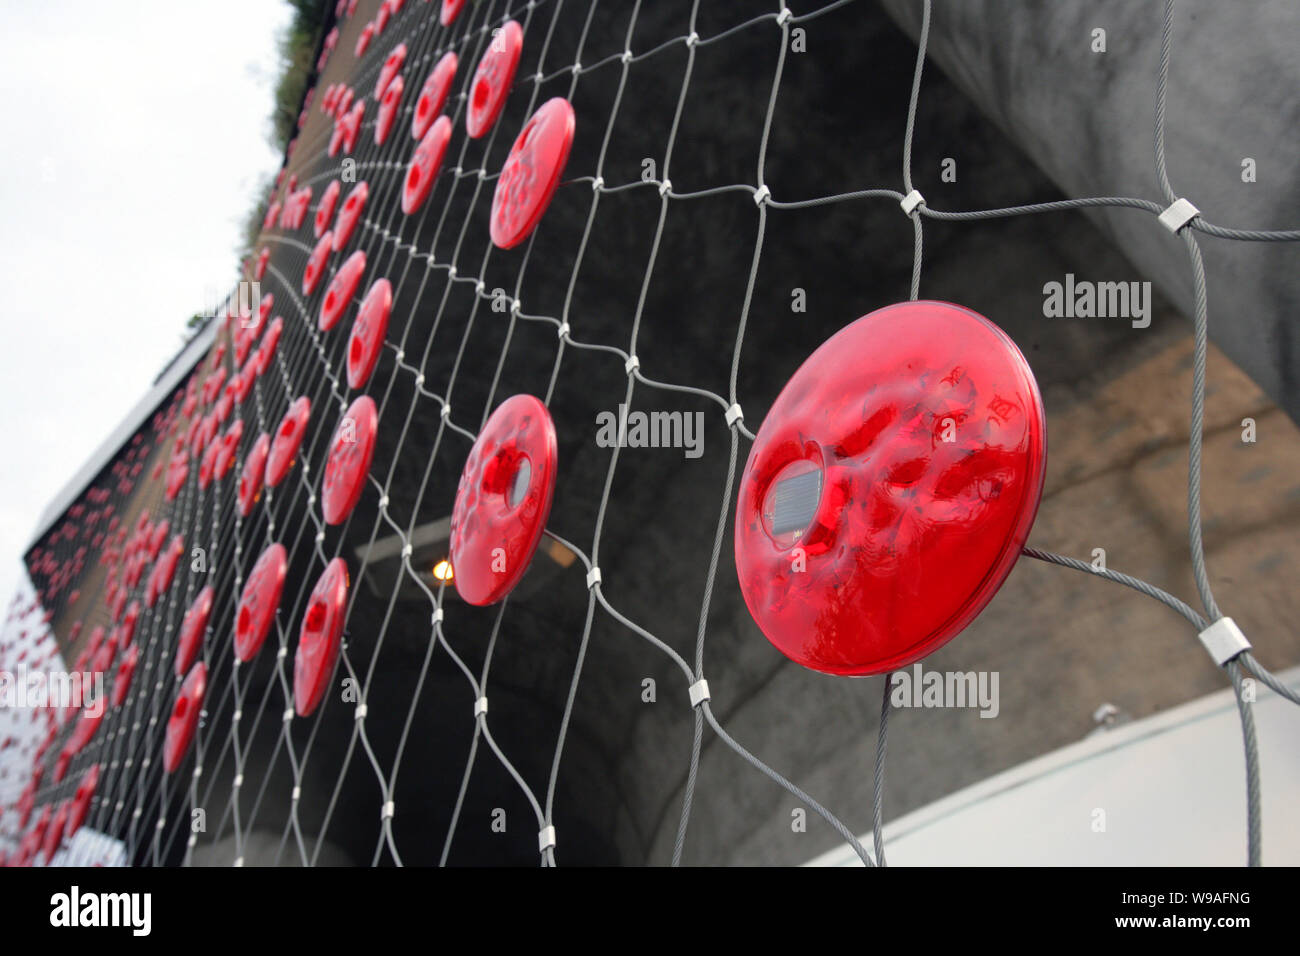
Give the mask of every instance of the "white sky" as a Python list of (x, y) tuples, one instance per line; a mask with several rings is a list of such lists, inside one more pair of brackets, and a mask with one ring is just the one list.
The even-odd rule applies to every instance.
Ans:
[(184, 339), (186, 318), (203, 307), (205, 294), (227, 291), (235, 279), (242, 221), (257, 196), (260, 178), (277, 170), (281, 159), (268, 142), (278, 59), (276, 44), (292, 13), (282, 0), (0, 0), (0, 93), (5, 108), (0, 130), (0, 287), (5, 291), (0, 313), (0, 428), (4, 449), (0, 466), (0, 606), (7, 606), (17, 581), (20, 559), (43, 509), (136, 403)]

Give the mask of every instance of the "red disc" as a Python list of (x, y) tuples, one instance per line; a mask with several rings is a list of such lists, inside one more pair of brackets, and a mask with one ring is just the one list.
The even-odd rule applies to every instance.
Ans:
[(568, 158), (575, 131), (575, 116), (567, 100), (556, 96), (545, 103), (534, 113), (517, 138), (503, 167), (496, 188), (492, 206), (490, 230), (493, 243), (503, 249), (513, 248), (525, 240), (533, 231), (550, 203)]
[(262, 646), (273, 624), (281, 597), (287, 570), (287, 552), (281, 544), (273, 543), (262, 552), (245, 583), (237, 612), (234, 643), (239, 660), (246, 663), (254, 658)]
[(369, 191), (367, 181), (360, 181), (349, 194), (339, 213), (333, 233), (333, 252), (340, 252), (350, 240), (367, 202)]
[(347, 359), (347, 380), (350, 388), (358, 389), (363, 387), (373, 372), (383, 348), (392, 305), (392, 289), (388, 279), (382, 278), (373, 283), (361, 305), (351, 331)]
[(448, 52), (442, 57), (426, 79), (417, 102), (412, 122), (412, 137), (418, 140), (423, 138), (434, 121), (443, 109), (457, 70), (459, 61), (456, 53)]
[(394, 125), (404, 92), (404, 78), (399, 74), (392, 79), (385, 90), (380, 104), (375, 127), (375, 143), (380, 146), (386, 141)]
[(275, 352), (283, 332), (284, 322), (281, 316), (277, 316), (272, 321), (257, 352), (256, 374), (260, 376), (266, 371), (274, 357)]
[(322, 491), (322, 509), (325, 522), (333, 526), (343, 522), (353, 510), (360, 498), (373, 458), (377, 425), (377, 411), (374, 401), (368, 396), (361, 396), (355, 400), (342, 417), (331, 440), (329, 454), (324, 471)]
[(450, 26), (460, 14), (466, 4), (466, 0), (442, 0), (442, 5), (440, 13), (440, 22), (443, 27)]
[(348, 575), (345, 560), (337, 557), (330, 562), (313, 589), (301, 628), (294, 666), (294, 688), (295, 710), (299, 716), (308, 716), (315, 710), (323, 697), (338, 656), (347, 607)]
[(411, 215), (422, 206), (430, 194), (444, 159), (451, 133), (451, 120), (445, 116), (440, 116), (433, 124), (420, 143), (413, 156), (404, 183), (401, 206), (404, 214)]
[(374, 99), (382, 98), (389, 84), (400, 72), (405, 62), (408, 50), (405, 43), (399, 43), (389, 54), (381, 68), (374, 92)]
[(314, 293), (324, 272), (325, 266), (332, 249), (333, 235), (332, 231), (326, 230), (321, 236), (309, 257), (304, 270), (302, 281), (302, 291), (305, 296), (309, 296)]
[(550, 513), (557, 469), (557, 443), (554, 425), (546, 406), (532, 395), (516, 395), (503, 402), (489, 418), (469, 454), (460, 479), (450, 527), (450, 560), (458, 593), (468, 603), (482, 606), (502, 600), (522, 577), (532, 559)]
[(60, 804), (51, 821), (44, 838), (43, 849), (47, 865), (62, 846), (66, 827), (70, 812), (70, 802), (66, 800)]
[(364, 119), (365, 100), (358, 100), (344, 118), (342, 146), (344, 152), (349, 154), (354, 151), (361, 127)]
[(120, 707), (126, 698), (139, 659), (139, 646), (132, 642), (123, 653), (123, 657), (119, 664), (113, 687), (111, 701), (114, 707)]
[(354, 296), (363, 276), (366, 263), (365, 251), (357, 250), (340, 266), (327, 288), (318, 321), (319, 329), (327, 331), (332, 329), (337, 323)]
[(318, 239), (325, 234), (334, 215), (342, 184), (337, 180), (333, 180), (328, 185), (322, 195), (319, 203), (314, 221), (314, 236)]
[(356, 44), (354, 52), (356, 57), (361, 58), (367, 50), (375, 31), (375, 27), (373, 22), (369, 22), (363, 28)]
[(310, 400), (305, 396), (301, 396), (293, 402), (281, 421), (270, 447), (266, 463), (266, 484), (271, 487), (277, 487), (292, 468), (305, 433), (310, 414)]
[(392, 11), (388, 4), (384, 1), (376, 13), (374, 23), (375, 35), (381, 34), (388, 24)]
[(769, 640), (792, 660), (821, 672), (851, 675), (882, 674), (918, 660), (950, 640), (980, 613), (1008, 575), (1029, 533), (1042, 492), (1046, 451), (1045, 414), (1032, 370), (1008, 336), (978, 313), (947, 302), (923, 301), (892, 305), (864, 316), (834, 335), (806, 360), (778, 396), (757, 435), (739, 488), (735, 525), (735, 556), (741, 587), (750, 612)]
[(186, 613), (181, 625), (174, 665), (175, 674), (179, 679), (187, 672), (196, 658), (204, 637), (212, 610), (215, 592), (213, 586), (209, 585), (202, 589)]
[(270, 252), (269, 247), (262, 247), (259, 253), (254, 271), (254, 277), (257, 281), (261, 281), (264, 277), (269, 260)]
[(516, 21), (511, 20), (494, 32), (489, 47), (479, 64), (472, 84), (466, 119), (466, 129), (469, 136), (476, 139), (484, 136), (500, 115), (511, 86), (520, 57), (522, 45), (522, 29)]
[(168, 773), (174, 773), (179, 767), (190, 747), (198, 724), (206, 691), (207, 667), (201, 660), (191, 670), (182, 685), (167, 724), (164, 743), (164, 767)]
[(89, 812), (90, 806), (99, 782), (100, 768), (99, 764), (93, 764), (85, 773), (79, 782), (71, 802), (71, 807), (65, 833), (69, 839), (78, 831), (83, 824)]
[(247, 455), (238, 483), (237, 504), (238, 511), (241, 517), (248, 517), (256, 503), (260, 499), (271, 438), (265, 431), (258, 438)]
[(221, 445), (217, 442), (208, 446), (201, 459), (198, 476), (200, 489), (205, 491), (210, 484), (213, 476), (217, 455), (221, 449)]

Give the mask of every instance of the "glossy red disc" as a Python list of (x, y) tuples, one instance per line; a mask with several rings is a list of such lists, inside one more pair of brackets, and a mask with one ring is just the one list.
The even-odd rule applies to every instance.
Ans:
[(174, 673), (179, 678), (187, 673), (197, 656), (207, 629), (213, 605), (215, 592), (213, 586), (208, 585), (201, 590), (185, 615), (181, 625), (174, 665)]
[(350, 388), (357, 389), (364, 387), (373, 372), (383, 349), (392, 305), (392, 289), (388, 279), (382, 278), (373, 283), (362, 303), (352, 327), (347, 356), (347, 380)]
[(444, 160), (451, 133), (451, 120), (445, 116), (439, 116), (425, 135), (414, 153), (405, 178), (401, 206), (404, 214), (410, 215), (422, 207), (431, 192), (439, 171)]
[(508, 594), (528, 568), (545, 527), (552, 503), (557, 467), (557, 442), (553, 421), (545, 405), (533, 396), (520, 394), (507, 399), (490, 416), (470, 452), (461, 475), (450, 527), (450, 560), (458, 593), (468, 603), (481, 606), (495, 603)]
[(265, 431), (257, 438), (247, 456), (238, 482), (237, 507), (241, 517), (248, 517), (256, 503), (260, 499), (271, 438)]
[(267, 547), (259, 557), (246, 581), (238, 607), (235, 625), (235, 648), (239, 660), (246, 663), (254, 658), (262, 646), (274, 622), (281, 597), (287, 570), (287, 551), (277, 542)]
[(375, 129), (375, 143), (380, 146), (386, 141), (394, 126), (404, 91), (404, 79), (400, 74), (392, 78), (385, 90), (378, 111)]
[(922, 301), (892, 305), (864, 316), (838, 332), (809, 357), (783, 389), (758, 431), (739, 489), (735, 525), (735, 556), (741, 587), (750, 612), (770, 641), (792, 660), (818, 671), (850, 675), (882, 674), (918, 660), (953, 638), (984, 608), (1010, 572), (1029, 533), (1042, 492), (1046, 451), (1045, 414), (1033, 373), (1010, 337), (970, 309), (944, 302)]
[(276, 316), (271, 323), (256, 354), (257, 360), (255, 371), (258, 376), (264, 374), (274, 358), (275, 352), (283, 332), (284, 322), (282, 317)]
[(442, 57), (426, 79), (417, 102), (412, 121), (412, 138), (419, 140), (423, 138), (444, 107), (457, 70), (459, 61), (456, 53), (448, 52)]
[(442, 5), (440, 13), (440, 24), (445, 27), (451, 25), (461, 13), (466, 3), (466, 0), (442, 0)]
[(381, 34), (388, 24), (392, 11), (388, 4), (384, 1), (376, 13), (374, 23), (375, 35)]
[(327, 288), (318, 321), (319, 329), (326, 331), (332, 329), (337, 323), (355, 295), (365, 270), (366, 258), (364, 251), (357, 250), (340, 266)]
[(337, 660), (347, 610), (348, 574), (345, 560), (336, 557), (329, 564), (318, 580), (311, 594), (300, 632), (294, 667), (294, 696), (296, 713), (300, 716), (309, 716), (320, 703)]
[(310, 415), (310, 400), (305, 396), (300, 396), (291, 405), (282, 419), (272, 441), (266, 463), (266, 484), (271, 487), (276, 487), (282, 482), (292, 468), (305, 433)]
[(341, 183), (337, 180), (332, 180), (323, 193), (315, 215), (314, 224), (314, 236), (319, 239), (328, 231), (329, 224), (333, 217), (341, 190)]
[(66, 836), (70, 839), (82, 826), (88, 814), (100, 777), (100, 764), (93, 764), (83, 775), (72, 798), (70, 810), (65, 832)]
[(525, 240), (534, 230), (552, 199), (568, 158), (575, 131), (574, 112), (566, 99), (555, 97), (543, 104), (528, 121), (516, 140), (500, 173), (493, 200), (490, 228), (493, 243), (503, 249), (513, 248)]
[(358, 183), (349, 194), (338, 214), (336, 224), (333, 230), (333, 252), (340, 252), (351, 239), (358, 221), (363, 213), (369, 194), (368, 183), (363, 180)]
[(500, 114), (510, 90), (520, 57), (522, 45), (522, 29), (516, 21), (511, 20), (494, 32), (488, 50), (478, 65), (471, 88), (466, 120), (466, 131), (471, 138), (479, 138), (486, 134)]
[(305, 297), (314, 293), (324, 272), (325, 266), (332, 249), (333, 235), (332, 231), (326, 230), (322, 235), (311, 253), (305, 266), (302, 281), (302, 291)]
[(122, 659), (119, 663), (113, 686), (111, 701), (114, 707), (120, 707), (126, 698), (138, 663), (139, 653), (138, 644), (132, 643), (124, 650)]
[(354, 401), (341, 419), (331, 440), (329, 454), (324, 471), (322, 491), (322, 509), (325, 522), (331, 525), (342, 523), (356, 506), (366, 482), (374, 452), (377, 423), (377, 411), (374, 401), (368, 396), (361, 396)]
[(363, 28), (355, 46), (354, 52), (356, 57), (360, 58), (365, 54), (375, 33), (375, 27), (373, 22), (368, 22)]
[(400, 43), (392, 49), (382, 65), (375, 87), (374, 98), (378, 100), (382, 98), (389, 84), (398, 74), (405, 63), (408, 51), (405, 43)]
[(200, 717), (206, 690), (207, 666), (201, 661), (194, 665), (182, 685), (167, 724), (164, 743), (164, 767), (168, 773), (173, 773), (179, 768), (191, 745)]

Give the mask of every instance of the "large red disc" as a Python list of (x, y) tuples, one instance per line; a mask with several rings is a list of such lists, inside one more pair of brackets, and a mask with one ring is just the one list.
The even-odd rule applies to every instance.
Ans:
[(369, 194), (368, 183), (364, 180), (357, 183), (344, 202), (339, 212), (333, 232), (333, 251), (340, 252), (351, 239), (358, 221), (363, 213)]
[(238, 483), (237, 508), (241, 517), (248, 517), (261, 495), (271, 438), (267, 433), (262, 433), (251, 448), (246, 458)]
[(392, 305), (392, 289), (388, 279), (381, 278), (372, 285), (361, 305), (351, 331), (347, 359), (347, 380), (350, 388), (358, 389), (364, 386), (373, 372), (383, 348)]
[(327, 288), (318, 321), (318, 325), (321, 330), (328, 331), (336, 325), (354, 296), (363, 276), (366, 264), (366, 257), (363, 250), (357, 250), (340, 266)]
[(139, 646), (132, 642), (123, 653), (122, 659), (119, 665), (113, 687), (111, 701), (114, 707), (120, 707), (124, 701), (129, 690), (139, 659)]
[(400, 43), (392, 49), (382, 65), (376, 84), (374, 94), (375, 99), (381, 99), (390, 83), (398, 74), (404, 65), (408, 51), (405, 43)]
[(571, 105), (563, 98), (555, 97), (545, 103), (534, 113), (517, 138), (504, 165), (496, 187), (492, 206), (490, 230), (493, 243), (504, 250), (517, 246), (531, 234), (551, 201), (568, 158), (575, 131), (575, 119)]
[(522, 47), (522, 29), (517, 21), (511, 20), (494, 32), (489, 47), (479, 64), (471, 87), (469, 103), (466, 115), (466, 129), (469, 136), (476, 139), (485, 135), (501, 113), (510, 90), (519, 61)]
[(455, 52), (448, 52), (442, 57), (426, 79), (416, 104), (412, 122), (412, 135), (415, 140), (423, 139), (428, 130), (443, 109), (458, 67), (459, 60)]
[(271, 487), (277, 487), (292, 468), (305, 433), (310, 415), (310, 400), (305, 396), (300, 396), (291, 405), (283, 417), (272, 441), (266, 464), (266, 484)]
[(326, 188), (319, 203), (314, 221), (314, 236), (319, 239), (329, 228), (329, 224), (334, 215), (342, 184), (337, 180), (332, 180)]
[(310, 296), (315, 290), (324, 272), (325, 266), (332, 249), (333, 235), (332, 231), (327, 229), (322, 235), (310, 254), (304, 269), (302, 280), (302, 291), (305, 296)]
[(245, 583), (237, 611), (234, 644), (239, 661), (246, 663), (254, 658), (262, 646), (274, 622), (282, 593), (287, 570), (287, 554), (285, 548), (277, 542), (267, 547), (259, 557)]
[(768, 639), (789, 658), (818, 671), (849, 675), (882, 674), (916, 661), (949, 641), (977, 616), (1007, 577), (1028, 535), (1042, 492), (1046, 451), (1045, 413), (1033, 373), (1014, 343), (995, 325), (971, 310), (945, 302), (921, 301), (890, 306), (864, 316), (831, 337), (795, 373), (770, 409), (756, 437), (739, 489), (735, 525), (735, 557), (742, 591), (750, 611)]
[(411, 215), (423, 205), (431, 192), (445, 156), (451, 133), (451, 121), (445, 116), (440, 116), (428, 131), (415, 151), (408, 169), (404, 184), (401, 205), (404, 214)]
[(469, 454), (460, 479), (450, 527), (450, 559), (456, 590), (467, 603), (481, 606), (498, 602), (513, 588), (528, 568), (548, 519), (553, 498), (557, 466), (557, 443), (554, 425), (546, 406), (532, 395), (516, 395), (503, 402), (489, 418)]
[(380, 146), (386, 141), (394, 126), (404, 91), (404, 79), (400, 74), (392, 78), (383, 94), (377, 117), (375, 129), (375, 143)]
[(199, 721), (206, 690), (207, 666), (201, 661), (195, 664), (183, 683), (166, 726), (164, 745), (164, 767), (168, 773), (174, 773), (179, 767), (190, 747)]
[(446, 27), (451, 25), (463, 10), (467, 0), (442, 0), (442, 4), (440, 14), (440, 22), (442, 26)]
[(330, 562), (313, 589), (300, 632), (294, 667), (294, 687), (295, 709), (299, 716), (309, 716), (320, 703), (338, 656), (347, 607), (348, 575), (345, 560), (336, 557)]
[(204, 637), (214, 602), (214, 587), (209, 585), (202, 589), (184, 616), (180, 630), (174, 664), (174, 671), (178, 679), (186, 674), (196, 659)]
[(368, 475), (374, 452), (377, 423), (377, 411), (374, 401), (368, 396), (361, 396), (353, 402), (342, 418), (331, 440), (329, 454), (324, 471), (322, 491), (322, 509), (325, 522), (333, 526), (343, 522), (352, 511), (359, 500)]

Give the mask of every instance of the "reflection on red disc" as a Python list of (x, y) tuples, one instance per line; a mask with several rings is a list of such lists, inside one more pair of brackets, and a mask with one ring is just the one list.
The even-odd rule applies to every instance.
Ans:
[(325, 234), (334, 215), (339, 195), (341, 191), (341, 183), (337, 180), (332, 180), (322, 194), (314, 221), (314, 236), (318, 239)]
[(340, 252), (350, 240), (367, 202), (369, 191), (367, 181), (360, 181), (349, 194), (338, 214), (337, 222), (333, 231), (333, 251)]
[(246, 663), (254, 658), (261, 648), (273, 624), (281, 597), (287, 570), (287, 552), (277, 541), (263, 551), (246, 581), (238, 607), (235, 625), (235, 648), (239, 660)]
[(499, 116), (509, 92), (520, 57), (522, 45), (522, 29), (516, 21), (511, 20), (494, 32), (489, 47), (479, 64), (472, 84), (466, 119), (466, 129), (469, 136), (476, 139), (484, 136)]
[(347, 380), (350, 388), (357, 389), (363, 387), (373, 372), (384, 344), (392, 305), (392, 288), (388, 280), (382, 277), (372, 285), (361, 305), (352, 328), (347, 357)]
[(367, 478), (373, 457), (377, 424), (377, 411), (374, 401), (368, 396), (361, 396), (354, 401), (341, 419), (331, 440), (329, 454), (324, 471), (322, 491), (322, 509), (325, 522), (331, 525), (339, 524), (347, 518), (359, 500)]
[(571, 105), (562, 97), (555, 97), (545, 103), (534, 113), (517, 138), (503, 167), (495, 191), (491, 215), (490, 232), (494, 244), (503, 249), (514, 248), (530, 235), (550, 203), (568, 158), (575, 130), (575, 119)]
[(294, 667), (294, 696), (296, 713), (300, 716), (309, 716), (320, 703), (338, 656), (347, 607), (348, 575), (345, 560), (336, 557), (330, 562), (313, 589), (300, 632)]
[(325, 266), (332, 249), (333, 233), (327, 229), (321, 236), (309, 257), (304, 270), (302, 281), (302, 292), (306, 296), (313, 294), (324, 272)]
[(381, 68), (374, 92), (375, 99), (381, 99), (390, 83), (401, 70), (405, 62), (408, 50), (405, 43), (400, 43), (390, 51)]
[(189, 749), (198, 725), (206, 690), (207, 666), (200, 660), (191, 670), (182, 685), (167, 724), (164, 743), (164, 765), (167, 773), (174, 773), (179, 767)]
[(132, 642), (123, 653), (123, 657), (119, 664), (112, 692), (112, 703), (114, 707), (120, 707), (126, 698), (139, 659), (139, 646)]
[(788, 657), (810, 668), (831, 674), (864, 675), (885, 673), (918, 660), (949, 641), (980, 613), (1009, 574), (1029, 533), (1042, 493), (1046, 451), (1045, 414), (1033, 373), (1010, 338), (977, 312), (945, 302), (922, 301), (892, 305), (864, 316), (834, 335), (806, 360), (778, 396), (756, 436), (739, 490), (735, 523), (735, 557), (742, 590), (750, 612), (769, 640)]
[(240, 517), (248, 517), (256, 503), (260, 499), (271, 439), (267, 433), (263, 432), (254, 443), (247, 456), (238, 482), (237, 506)]
[(89, 812), (90, 805), (98, 785), (100, 773), (100, 764), (93, 764), (83, 775), (72, 798), (70, 811), (65, 833), (69, 839), (81, 828)]
[(290, 406), (280, 423), (270, 447), (266, 463), (266, 484), (271, 487), (277, 487), (292, 468), (305, 433), (310, 414), (310, 400), (305, 396), (300, 396)]
[(375, 143), (380, 146), (386, 141), (395, 123), (398, 111), (404, 91), (404, 78), (399, 74), (392, 79), (385, 90), (381, 101), (377, 117), (375, 131)]
[(214, 587), (210, 585), (203, 588), (185, 614), (181, 627), (174, 664), (174, 670), (177, 677), (182, 677), (189, 669), (196, 658), (207, 628), (214, 601)]
[(319, 329), (326, 331), (332, 329), (337, 323), (354, 296), (364, 273), (366, 262), (365, 251), (357, 250), (340, 266), (327, 288), (318, 321)]
[(466, 0), (442, 0), (442, 5), (440, 13), (440, 22), (443, 27), (450, 26), (460, 14), (466, 4)]
[(486, 605), (500, 601), (517, 583), (529, 566), (548, 519), (553, 497), (557, 466), (557, 441), (553, 422), (545, 405), (533, 396), (520, 394), (505, 400), (486, 422), (469, 455), (461, 475), (450, 527), (450, 558), (456, 590), (469, 604)]
[(428, 198), (443, 162), (451, 133), (451, 120), (445, 116), (440, 116), (428, 131), (414, 153), (405, 178), (401, 206), (404, 214), (410, 215), (419, 209)]
[(458, 67), (458, 57), (456, 53), (448, 52), (442, 57), (426, 79), (417, 102), (412, 122), (412, 137), (418, 140), (423, 138), (434, 121), (443, 109)]

